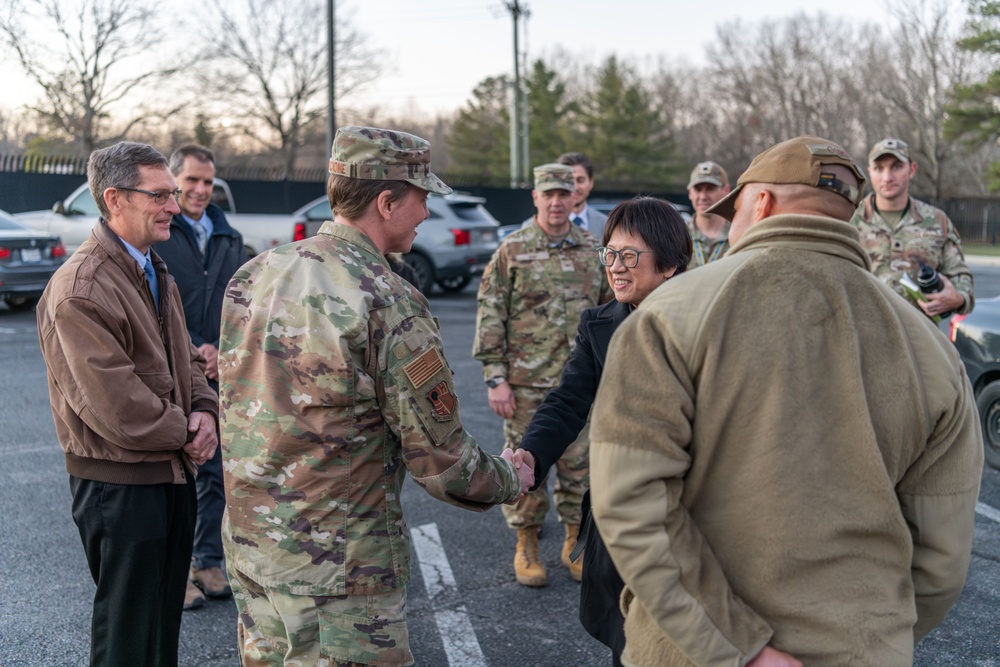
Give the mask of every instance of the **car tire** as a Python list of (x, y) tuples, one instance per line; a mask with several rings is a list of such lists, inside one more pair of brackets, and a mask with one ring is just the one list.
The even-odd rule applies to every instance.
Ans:
[(428, 259), (421, 254), (414, 252), (405, 254), (404, 259), (406, 263), (412, 268), (418, 279), (419, 283), (418, 288), (425, 296), (429, 296), (433, 287), (435, 281), (434, 274), (434, 268)]
[(471, 281), (471, 276), (466, 275), (462, 276), (456, 276), (438, 280), (437, 283), (444, 291), (451, 293), (457, 293), (462, 291)]
[(993, 468), (1000, 469), (1000, 380), (987, 384), (977, 397), (977, 405), (980, 416), (983, 435), (985, 460)]
[(6, 305), (13, 311), (24, 311), (29, 310), (35, 306), (38, 300), (38, 297), (6, 297), (5, 300)]

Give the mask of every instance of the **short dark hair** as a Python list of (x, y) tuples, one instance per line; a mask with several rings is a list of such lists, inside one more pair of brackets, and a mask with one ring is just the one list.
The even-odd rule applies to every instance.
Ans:
[[(110, 213), (104, 201), (103, 195), (106, 189), (113, 187), (135, 188), (141, 183), (140, 167), (167, 167), (167, 160), (158, 150), (146, 144), (123, 141), (106, 148), (93, 151), (89, 157), (87, 171), (89, 188), (102, 217), (106, 222), (110, 217)], [(124, 196), (129, 197), (131, 193), (126, 191)]]
[(657, 271), (665, 271), (676, 267), (676, 274), (684, 273), (692, 255), (692, 240), (686, 224), (676, 209), (667, 201), (659, 198), (646, 196), (638, 196), (617, 205), (608, 215), (603, 236), (602, 243), (606, 247), (615, 230), (620, 228), (624, 232), (641, 238), (653, 252)]
[(557, 163), (573, 167), (577, 165), (583, 166), (588, 176), (588, 178), (593, 179), (593, 169), (592, 164), (588, 157), (583, 153), (579, 152), (572, 152), (568, 153), (565, 153), (559, 156)]
[(215, 157), (213, 151), (206, 147), (196, 144), (185, 144), (175, 150), (171, 155), (169, 161), (169, 167), (171, 172), (176, 176), (182, 171), (185, 159), (190, 156), (203, 163), (209, 163), (215, 166)]
[(338, 215), (348, 220), (356, 220), (360, 218), (370, 203), (379, 196), (381, 192), (389, 190), (393, 201), (403, 198), (410, 188), (419, 189), (404, 181), (388, 180), (378, 180), (351, 178), (338, 174), (330, 174), (327, 186), (327, 192), (333, 215)]

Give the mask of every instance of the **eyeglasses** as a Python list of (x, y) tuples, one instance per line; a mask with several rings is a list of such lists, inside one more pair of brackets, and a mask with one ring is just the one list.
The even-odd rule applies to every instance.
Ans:
[(630, 248), (626, 248), (619, 250), (607, 247), (600, 247), (598, 250), (601, 264), (605, 266), (612, 266), (617, 258), (621, 260), (622, 265), (626, 268), (636, 268), (640, 254), (652, 252), (650, 251), (641, 251)]
[(141, 193), (151, 197), (154, 203), (159, 206), (165, 205), (170, 197), (178, 197), (182, 194), (182, 189), (176, 189), (172, 191), (151, 191), (135, 188), (120, 186), (114, 186), (115, 189)]

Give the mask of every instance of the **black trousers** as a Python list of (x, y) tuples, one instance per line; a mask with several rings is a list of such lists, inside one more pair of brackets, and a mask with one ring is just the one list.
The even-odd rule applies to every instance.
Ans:
[(72, 514), (79, 531), (90, 570), (97, 587), (93, 607), (90, 665), (94, 667), (122, 667), (127, 666), (176, 667), (183, 602), (190, 563), (197, 504), (194, 478), (189, 476), (186, 484), (120, 485), (81, 479), (71, 476)]

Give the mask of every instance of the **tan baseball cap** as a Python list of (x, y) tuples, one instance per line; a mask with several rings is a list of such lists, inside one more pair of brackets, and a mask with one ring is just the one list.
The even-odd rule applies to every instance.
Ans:
[(571, 192), (575, 190), (574, 171), (572, 167), (556, 163), (549, 163), (535, 167), (533, 171), (534, 179), (534, 190), (541, 192), (554, 189), (563, 189)]
[[(828, 189), (846, 199), (857, 207), (861, 199), (866, 180), (860, 168), (849, 154), (839, 145), (829, 140), (813, 136), (802, 136), (775, 145), (759, 154), (739, 178), (736, 188), (706, 211), (731, 220), (734, 214), (734, 203), (744, 185), (748, 183), (797, 184)], [(823, 173), (823, 165), (839, 165), (849, 168), (859, 181), (856, 187), (843, 182), (831, 173)]]
[(329, 165), (329, 173), (356, 179), (404, 181), (429, 192), (443, 195), (451, 193), (452, 189), (431, 172), (430, 161), (430, 144), (427, 140), (405, 132), (371, 127), (349, 126), (338, 129), (333, 143)]
[(884, 155), (891, 155), (904, 162), (910, 162), (910, 157), (908, 144), (903, 140), (892, 138), (886, 138), (876, 143), (871, 150), (868, 157), (869, 162), (873, 162)]
[(711, 161), (704, 161), (695, 166), (691, 173), (687, 187), (689, 189), (699, 184), (708, 183), (719, 187), (723, 187), (729, 184), (727, 173), (718, 163)]

